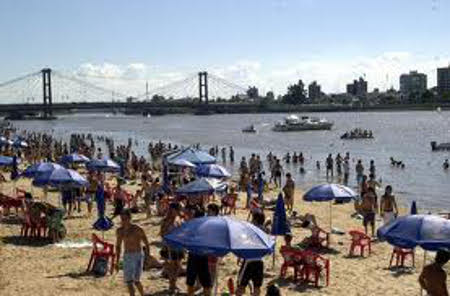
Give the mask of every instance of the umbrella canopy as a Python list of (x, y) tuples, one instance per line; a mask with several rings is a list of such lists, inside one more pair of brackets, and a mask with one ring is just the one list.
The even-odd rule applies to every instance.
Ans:
[(198, 166), (196, 170), (196, 174), (199, 176), (217, 178), (227, 178), (231, 177), (231, 174), (223, 167), (219, 165), (215, 164), (209, 164), (207, 165), (202, 165)]
[(86, 165), (87, 169), (92, 171), (111, 172), (118, 172), (120, 171), (120, 167), (116, 162), (112, 160), (107, 158), (102, 158), (104, 159), (94, 159), (89, 161)]
[(171, 164), (177, 160), (179, 159), (183, 159), (188, 161), (196, 165), (203, 164), (213, 164), (216, 162), (216, 158), (210, 155), (207, 152), (200, 150), (195, 149), (191, 147), (186, 149), (185, 149), (177, 153), (167, 156), (167, 161), (170, 165)]
[(215, 192), (221, 192), (227, 190), (227, 184), (216, 179), (200, 178), (181, 187), (176, 190), (177, 195), (190, 195), (207, 194), (211, 194)]
[(10, 140), (3, 136), (0, 136), (0, 145), (12, 145), (14, 142)]
[(94, 229), (102, 231), (106, 231), (113, 227), (114, 223), (107, 217), (105, 215), (105, 207), (104, 190), (103, 185), (99, 185), (97, 188), (96, 193), (96, 201), (97, 207), (98, 217), (97, 221), (93, 224)]
[(378, 229), (377, 235), (382, 240), (386, 240), (391, 244), (398, 247), (411, 249), (419, 246), (428, 251), (435, 251), (445, 249), (450, 250), (450, 220), (434, 215), (410, 215), (398, 218), (390, 223)]
[(280, 193), (278, 196), (274, 213), (272, 227), (271, 234), (274, 235), (285, 235), (286, 233), (290, 233), (290, 229), (286, 216), (285, 204), (284, 202), (283, 195)]
[(174, 161), (170, 163), (171, 165), (183, 167), (196, 167), (196, 165), (189, 161), (184, 159), (175, 159)]
[(87, 157), (81, 154), (75, 153), (71, 153), (73, 154), (66, 155), (61, 158), (61, 162), (64, 163), (86, 163), (90, 161), (91, 160)]
[(20, 139), (16, 139), (13, 143), (12, 146), (16, 148), (26, 148), (28, 147), (28, 143)]
[(61, 169), (64, 167), (60, 165), (55, 163), (49, 162), (42, 162), (40, 163), (34, 164), (26, 168), (22, 175), (28, 178), (33, 178), (42, 173), (48, 172), (57, 169)]
[(308, 191), (304, 194), (303, 199), (310, 202), (315, 201), (321, 202), (326, 201), (330, 201), (334, 200), (338, 202), (348, 202), (357, 197), (357, 194), (351, 189), (345, 186), (338, 184), (323, 184), (315, 186)]
[(195, 254), (204, 255), (211, 255), (221, 257), (231, 252), (238, 257), (246, 259), (258, 259), (273, 252), (275, 243), (273, 239), (263, 231), (257, 227), (247, 222), (238, 220), (227, 216), (217, 216), (215, 217), (205, 217), (193, 219), (183, 224), (164, 237), (164, 241), (168, 244), (176, 248), (183, 248)]
[(38, 186), (43, 186), (48, 185), (56, 187), (80, 187), (87, 186), (88, 184), (87, 180), (82, 176), (73, 170), (63, 168), (59, 168), (53, 170), (38, 174), (33, 181), (33, 185)]
[(0, 155), (0, 166), (12, 166), (14, 163), (14, 161), (13, 157), (4, 156)]

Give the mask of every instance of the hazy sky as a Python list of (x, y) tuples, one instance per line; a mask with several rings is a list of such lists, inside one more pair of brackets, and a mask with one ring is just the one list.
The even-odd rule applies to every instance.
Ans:
[[(176, 80), (200, 70), (206, 70), (244, 86), (255, 84), (265, 91), (272, 89), (278, 92), (284, 91), (287, 85), (301, 78), (306, 84), (316, 79), (326, 92), (344, 91), (346, 82), (364, 74), (369, 81), (369, 88), (398, 87), (398, 75), (413, 68), (429, 74), (429, 86), (436, 85), (436, 67), (449, 65), (450, 59), (450, 0), (208, 0), (101, 0), (0, 0), (0, 82), (49, 66), (60, 71), (81, 73), (86, 76), (104, 76), (118, 78), (127, 78), (130, 82), (114, 86), (124, 91), (131, 87), (144, 90), (146, 79), (153, 86)], [(110, 80), (88, 77), (89, 81), (111, 87)]]

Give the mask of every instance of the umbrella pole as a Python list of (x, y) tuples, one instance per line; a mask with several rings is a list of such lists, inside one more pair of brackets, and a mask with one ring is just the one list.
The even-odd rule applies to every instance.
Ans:
[(275, 236), (275, 242), (273, 254), (272, 270), (276, 269), (275, 268), (276, 251), (277, 241), (277, 236)]

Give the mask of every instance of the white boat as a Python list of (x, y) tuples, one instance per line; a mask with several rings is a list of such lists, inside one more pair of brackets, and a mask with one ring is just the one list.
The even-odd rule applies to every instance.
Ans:
[(334, 123), (327, 120), (314, 117), (303, 116), (300, 118), (295, 115), (290, 115), (285, 118), (284, 122), (276, 122), (272, 130), (277, 131), (295, 131), (318, 130), (330, 130)]

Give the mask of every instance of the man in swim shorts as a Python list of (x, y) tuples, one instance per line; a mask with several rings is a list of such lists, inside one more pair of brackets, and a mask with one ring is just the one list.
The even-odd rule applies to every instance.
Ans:
[(142, 251), (142, 244), (144, 244), (146, 252), (149, 252), (150, 248), (146, 235), (143, 229), (137, 225), (131, 223), (131, 211), (127, 209), (120, 214), (121, 222), (121, 227), (117, 229), (116, 254), (116, 267), (118, 272), (122, 243), (124, 244), (123, 267), (123, 272), (124, 280), (128, 288), (130, 296), (135, 296), (135, 287), (136, 287), (140, 295), (143, 296), (144, 292), (143, 287), (140, 281), (141, 274), (143, 269), (144, 255)]

